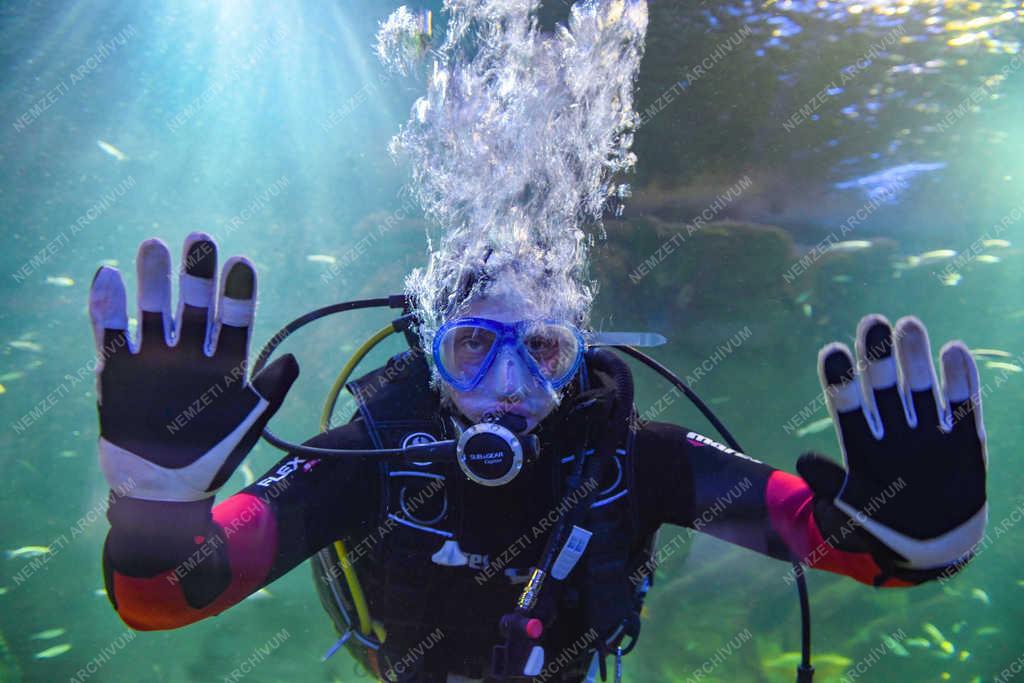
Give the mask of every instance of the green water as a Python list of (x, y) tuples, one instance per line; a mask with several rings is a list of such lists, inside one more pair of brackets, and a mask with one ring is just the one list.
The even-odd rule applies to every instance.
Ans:
[[(222, 680), (262, 647), (274, 646), (245, 681), (367, 681), (345, 654), (318, 662), (334, 638), (303, 565), (270, 587), (271, 597), (244, 602), (220, 616), (177, 631), (129, 635), (99, 589), (105, 482), (96, 464), (93, 347), (86, 309), (88, 282), (102, 260), (115, 258), (134, 292), (134, 254), (140, 240), (159, 235), (177, 253), (186, 233), (200, 228), (216, 236), (223, 256), (242, 252), (255, 260), (262, 280), (255, 343), (309, 308), (347, 299), (398, 292), (406, 272), (425, 262), (424, 224), (398, 194), (406, 175), (384, 151), (422, 87), (385, 77), (370, 52), (376, 25), (393, 7), (364, 0), (352, 3), (171, 2), (136, 5), (28, 2), (1, 7), (0, 216), (7, 245), (0, 253), (0, 364), (1, 408), (0, 548), (52, 545), (47, 562), (0, 558), (0, 681), (92, 680), (172, 682)], [(593, 321), (606, 329), (652, 329), (672, 340), (653, 355), (691, 377), (731, 338), (743, 337), (693, 384), (752, 455), (791, 472), (797, 455), (810, 449), (839, 454), (830, 429), (797, 439), (792, 422), (810, 404), (802, 424), (821, 418), (815, 360), (821, 344), (850, 338), (863, 314), (918, 315), (927, 324), (935, 350), (950, 337), (1020, 356), (1024, 351), (1024, 79), (1021, 10), (1000, 2), (876, 4), (780, 3), (695, 7), (653, 6), (637, 101), (649, 119), (636, 135), (634, 193), (621, 219), (607, 221), (608, 240), (595, 249), (593, 269), (601, 283)], [(880, 592), (832, 574), (810, 574), (815, 648), (827, 674), (829, 661), (872, 662), (858, 681), (991, 681), (1018, 662), (1024, 648), (1021, 439), (1022, 375), (982, 365), (991, 477), (990, 544), (957, 578), (945, 584)], [(702, 537), (666, 561), (650, 598), (641, 645), (626, 661), (625, 681), (698, 680), (761, 682), (792, 681), (791, 668), (764, 664), (798, 648), (798, 610), (786, 566)], [(273, 426), (294, 441), (314, 433), (321, 400), (349, 351), (385, 320), (366, 313), (323, 323), (293, 339), (303, 373)], [(934, 624), (956, 648), (949, 657), (932, 647), (878, 655), (883, 636), (925, 638), (923, 623)], [(867, 248), (831, 252), (797, 266), (816, 244), (842, 232), (859, 210), (864, 217), (838, 239), (871, 241)], [(911, 257), (942, 248), (972, 254), (975, 247), (999, 261), (938, 259), (910, 267)], [(653, 407), (667, 388), (638, 370), (638, 408)], [(678, 400), (658, 417), (709, 432), (697, 413)], [(896, 191), (872, 195), (868, 176), (903, 168)], [(277, 452), (261, 443), (248, 460), (257, 474), (277, 459)], [(329, 254), (344, 266), (333, 277), (308, 255)], [(44, 660), (33, 655), (64, 642), (71, 650)], [(711, 223), (679, 242), (703, 211)], [(29, 636), (53, 627), (67, 632), (50, 641)], [(401, 348), (396, 341), (370, 358), (366, 367)], [(985, 238), (1011, 243), (979, 249)], [(237, 474), (224, 490), (242, 486)]]

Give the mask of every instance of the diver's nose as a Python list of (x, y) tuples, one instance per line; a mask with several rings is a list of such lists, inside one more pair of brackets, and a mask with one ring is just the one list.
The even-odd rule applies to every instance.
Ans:
[(498, 356), (495, 360), (494, 375), (492, 389), (503, 396), (513, 395), (524, 391), (524, 384), (528, 378), (528, 371), (522, 359), (511, 349), (505, 348), (500, 351)]

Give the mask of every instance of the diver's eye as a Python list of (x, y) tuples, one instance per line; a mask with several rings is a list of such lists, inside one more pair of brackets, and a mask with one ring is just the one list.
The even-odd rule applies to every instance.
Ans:
[(539, 335), (532, 335), (525, 340), (525, 344), (529, 353), (537, 360), (548, 360), (557, 354), (559, 345), (557, 338)]
[(470, 337), (460, 341), (460, 348), (465, 351), (472, 352), (477, 352), (483, 349), (484, 345), (481, 341)]
[(481, 355), (486, 353), (490, 346), (492, 339), (492, 335), (482, 334), (478, 330), (466, 329), (458, 332), (455, 341), (455, 347), (457, 352), (464, 355)]

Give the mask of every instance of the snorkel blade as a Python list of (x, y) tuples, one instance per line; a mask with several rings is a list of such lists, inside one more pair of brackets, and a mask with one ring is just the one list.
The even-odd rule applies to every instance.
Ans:
[(589, 346), (615, 346), (652, 347), (659, 346), (667, 343), (667, 338), (661, 334), (650, 332), (591, 332), (584, 335), (586, 342)]

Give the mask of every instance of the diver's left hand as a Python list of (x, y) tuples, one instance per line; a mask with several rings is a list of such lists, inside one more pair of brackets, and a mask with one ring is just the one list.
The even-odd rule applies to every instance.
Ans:
[(937, 386), (927, 331), (916, 317), (901, 318), (894, 329), (881, 315), (869, 315), (858, 324), (856, 365), (846, 344), (829, 343), (819, 353), (819, 376), (837, 429), (846, 469), (817, 454), (802, 455), (796, 467), (816, 495), (830, 501), (897, 556), (891, 562), (897, 569), (926, 570), (946, 567), (966, 559), (983, 536), (987, 520), (986, 481), (987, 456), (977, 365), (965, 345), (959, 341), (948, 342), (941, 351), (942, 387)]

